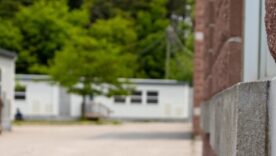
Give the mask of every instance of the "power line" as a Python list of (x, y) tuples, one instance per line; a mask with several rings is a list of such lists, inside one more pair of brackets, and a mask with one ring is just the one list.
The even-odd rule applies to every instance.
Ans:
[[(166, 32), (166, 44), (167, 46), (166, 51), (166, 55), (165, 72), (165, 78), (168, 79), (169, 79), (170, 75), (170, 63), (171, 55), (172, 53), (176, 53), (176, 50), (179, 49), (190, 57), (194, 56), (193, 55), (192, 51), (185, 47), (181, 41), (181, 40), (178, 35), (175, 31), (175, 30), (171, 25), (167, 27)], [(177, 45), (175, 49), (175, 46), (171, 43), (176, 43)], [(177, 58), (177, 63), (180, 63), (179, 58)]]

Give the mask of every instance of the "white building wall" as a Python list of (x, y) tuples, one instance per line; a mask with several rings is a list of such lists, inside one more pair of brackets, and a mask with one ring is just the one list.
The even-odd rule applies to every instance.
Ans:
[(71, 116), (74, 117), (80, 117), (81, 115), (81, 107), (82, 97), (78, 95), (71, 94), (71, 100), (70, 98), (71, 102)]
[(13, 98), (14, 94), (14, 90), (15, 82), (14, 84), (15, 74), (15, 60), (13, 59), (9, 59), (4, 57), (0, 57), (0, 66), (2, 78), (1, 84), (2, 88), (2, 96), (4, 104), (3, 111), (2, 121), (2, 125), (4, 129), (9, 130), (11, 129), (12, 107), (14, 102)]
[[(110, 98), (102, 96), (94, 97), (94, 102), (103, 104), (107, 107), (113, 112), (110, 116), (112, 118), (142, 119), (189, 119), (191, 110), (191, 91), (190, 87), (184, 84), (158, 84), (139, 84), (135, 86), (137, 91), (142, 91), (142, 104), (132, 104), (130, 101), (131, 96), (127, 96), (125, 104), (120, 104), (114, 103), (114, 98)], [(26, 86), (26, 100), (16, 100), (13, 115), (15, 114), (16, 108), (19, 108), (24, 116), (34, 116), (32, 117), (43, 116), (60, 117), (59, 110), (61, 108), (59, 102), (59, 93), (60, 87), (56, 85), (53, 85), (48, 82), (44, 81), (28, 80), (22, 80), (18, 82), (22, 85)], [(81, 109), (82, 97), (78, 95), (70, 94), (70, 114), (70, 118), (75, 118), (80, 117)], [(147, 104), (147, 95), (146, 97), (147, 91), (158, 91), (158, 104)]]
[(49, 82), (35, 81), (20, 81), (19, 83), (22, 85), (26, 86), (26, 99), (24, 100), (16, 100), (13, 114), (15, 114), (17, 108), (19, 108), (23, 114), (23, 115), (32, 116), (58, 116), (59, 109), (58, 107), (59, 95), (58, 97), (59, 87), (55, 85), (51, 85)]
[[(118, 104), (114, 103), (114, 99), (105, 97), (95, 97), (95, 103), (101, 103), (110, 108), (113, 112), (110, 117), (113, 118), (119, 118), (142, 119), (188, 119), (190, 114), (190, 99), (189, 95), (190, 89), (188, 86), (166, 85), (137, 85), (136, 88), (137, 91), (142, 91), (142, 104), (131, 104), (129, 95), (126, 99), (126, 104)], [(157, 104), (147, 104), (146, 99), (146, 91), (156, 91), (160, 94), (158, 95), (159, 103)]]

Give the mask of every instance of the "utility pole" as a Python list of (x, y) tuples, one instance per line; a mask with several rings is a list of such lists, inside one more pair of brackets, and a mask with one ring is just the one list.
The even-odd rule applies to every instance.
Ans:
[(165, 79), (169, 79), (170, 73), (170, 66), (171, 50), (171, 46), (172, 34), (173, 30), (172, 26), (168, 26), (166, 30), (166, 55), (165, 70)]
[(170, 43), (168, 35), (169, 26), (166, 30), (166, 55), (165, 70), (165, 79), (168, 79), (169, 77), (169, 73), (170, 59)]

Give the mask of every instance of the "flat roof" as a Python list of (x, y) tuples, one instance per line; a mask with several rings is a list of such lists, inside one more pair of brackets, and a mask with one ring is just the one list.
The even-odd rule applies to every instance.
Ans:
[[(174, 80), (156, 79), (142, 79), (130, 78), (129, 81), (131, 83), (143, 85), (188, 85), (188, 83), (181, 81)], [(28, 74), (17, 74), (16, 76), (16, 80), (36, 81), (50, 81), (51, 79), (52, 78), (48, 75), (44, 75)], [(123, 78), (118, 79), (122, 81), (127, 80), (128, 79)]]
[(13, 52), (0, 48), (0, 56), (7, 57), (5, 58), (13, 59), (17, 57), (17, 54), (14, 52)]
[[(131, 83), (145, 85), (187, 85), (188, 83), (181, 81), (174, 80), (162, 79), (144, 79), (134, 78), (130, 78), (129, 80)], [(122, 81), (124, 80), (123, 78)]]

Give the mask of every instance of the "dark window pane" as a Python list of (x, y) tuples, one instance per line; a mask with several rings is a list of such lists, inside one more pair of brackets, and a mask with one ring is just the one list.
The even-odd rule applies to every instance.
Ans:
[(158, 104), (158, 97), (159, 93), (156, 91), (148, 91), (147, 94), (147, 103), (150, 104)]
[(147, 94), (147, 96), (158, 96), (158, 92), (154, 91), (148, 91)]
[(136, 104), (141, 104), (142, 103), (142, 99), (140, 98), (132, 98), (131, 101), (131, 103)]
[(147, 99), (147, 103), (150, 104), (158, 104), (158, 99)]
[(15, 95), (15, 99), (18, 100), (25, 100), (26, 98), (26, 96), (22, 94), (23, 95), (17, 94), (19, 95)]
[(93, 95), (89, 95), (89, 100), (92, 101), (94, 100), (94, 96)]
[(26, 92), (15, 92), (15, 99), (18, 100), (25, 100), (26, 98)]
[(125, 97), (119, 96), (115, 96), (114, 98), (114, 102), (117, 103), (125, 103), (126, 101)]
[(135, 91), (131, 93), (133, 94), (131, 95), (136, 96), (142, 96), (142, 92), (140, 91)]

